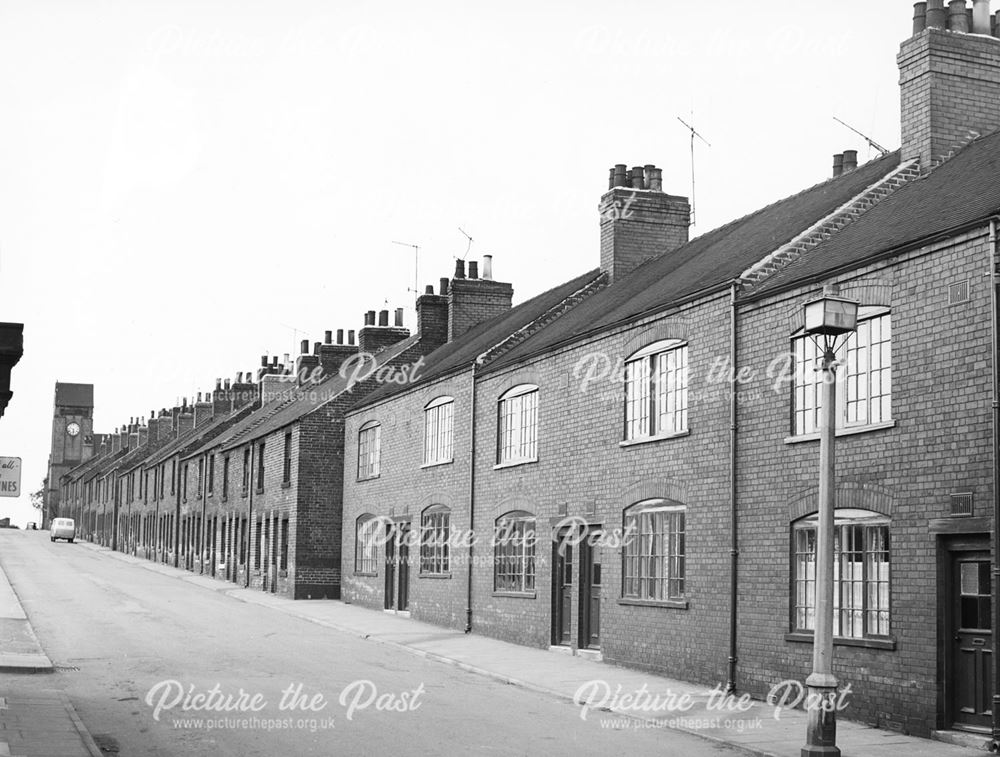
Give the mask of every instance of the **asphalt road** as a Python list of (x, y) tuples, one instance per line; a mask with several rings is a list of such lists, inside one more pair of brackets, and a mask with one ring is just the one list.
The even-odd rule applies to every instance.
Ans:
[[(694, 757), (742, 753), (686, 734), (646, 728), (608, 728), (607, 721), (631, 723), (610, 715), (582, 720), (573, 705), (329, 629), (268, 608), (242, 602), (218, 590), (208, 589), (131, 565), (77, 544), (50, 543), (46, 532), (0, 531), (0, 560), (57, 672), (50, 675), (7, 675), (0, 684), (18, 692), (34, 687), (64, 689), (105, 754), (130, 756), (417, 755), (601, 755), (616, 754)], [(184, 699), (229, 711), (182, 708)]]

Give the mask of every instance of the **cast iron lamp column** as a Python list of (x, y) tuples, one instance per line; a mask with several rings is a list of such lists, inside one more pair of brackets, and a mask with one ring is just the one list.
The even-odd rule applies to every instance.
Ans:
[(821, 360), (822, 386), (820, 428), (820, 461), (816, 574), (816, 606), (812, 672), (805, 681), (809, 691), (806, 745), (801, 750), (801, 757), (839, 757), (840, 751), (836, 744), (836, 717), (837, 681), (832, 669), (833, 655), (835, 461), (836, 397), (836, 364), (835, 346), (838, 335), (852, 333), (856, 328), (858, 302), (834, 296), (830, 289), (825, 289), (823, 296), (805, 304), (805, 333), (815, 338), (822, 335), (822, 356)]

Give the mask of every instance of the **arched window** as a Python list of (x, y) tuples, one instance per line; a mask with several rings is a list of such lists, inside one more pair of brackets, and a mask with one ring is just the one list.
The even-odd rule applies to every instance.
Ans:
[(680, 340), (664, 340), (649, 345), (630, 356), (625, 363), (625, 410), (624, 437), (626, 441), (681, 433), (687, 430), (688, 388), (688, 363), (687, 344)]
[(442, 505), (432, 505), (424, 510), (421, 517), (420, 573), (428, 575), (445, 575), (450, 573), (450, 509)]
[(378, 531), (381, 521), (373, 515), (365, 513), (357, 518), (356, 527), (355, 572), (359, 574), (368, 574), (373, 575), (377, 573), (377, 559), (376, 555), (378, 539)]
[[(891, 422), (891, 313), (887, 307), (864, 306), (859, 308), (857, 328), (837, 350), (837, 356), (842, 362), (837, 381), (837, 428), (858, 427)], [(815, 370), (822, 356), (815, 340), (800, 331), (792, 336), (792, 352), (794, 357), (793, 408), (793, 434), (800, 435), (819, 432), (821, 403), (822, 373)]]
[(428, 465), (451, 462), (453, 457), (453, 417), (454, 399), (449, 396), (442, 396), (433, 400), (424, 407), (424, 464)]
[[(856, 638), (889, 636), (890, 614), (890, 520), (881, 514), (859, 509), (837, 508), (835, 512), (834, 545), (834, 636)], [(816, 553), (818, 516), (814, 514), (796, 521), (792, 526), (793, 554), (792, 627), (795, 632), (812, 632), (815, 628), (816, 588)]]
[(376, 421), (371, 421), (364, 424), (359, 431), (358, 444), (358, 480), (364, 480), (378, 477), (380, 472), (380, 424)]
[(498, 423), (497, 460), (498, 464), (507, 464), (536, 461), (537, 455), (538, 386), (529, 384), (521, 384), (510, 389), (499, 398), (498, 407)]
[(495, 524), (494, 541), (495, 554), (494, 567), (494, 587), (496, 592), (523, 593), (534, 593), (535, 587), (535, 516), (523, 511), (513, 511), (498, 518)]
[(685, 594), (685, 505), (666, 499), (651, 499), (632, 505), (624, 511), (623, 598), (654, 601), (684, 600)]

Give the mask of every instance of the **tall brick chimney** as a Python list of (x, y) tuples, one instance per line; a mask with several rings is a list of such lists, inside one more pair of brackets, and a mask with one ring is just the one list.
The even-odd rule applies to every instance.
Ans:
[(355, 342), (353, 329), (349, 334), (348, 343), (345, 344), (343, 329), (337, 329), (336, 343), (333, 343), (333, 335), (330, 330), (325, 333), (324, 343), (319, 346), (319, 360), (325, 376), (336, 375), (345, 360), (358, 352), (358, 346)]
[(375, 354), (385, 348), (397, 343), (410, 336), (410, 332), (397, 320), (397, 326), (389, 326), (389, 310), (382, 310), (379, 314), (379, 324), (375, 326), (375, 311), (368, 311), (365, 316), (365, 326), (359, 331), (359, 351), (371, 354)]
[(176, 417), (177, 438), (178, 438), (191, 431), (195, 425), (195, 416), (191, 407), (184, 406)]
[(669, 195), (662, 191), (662, 170), (652, 165), (638, 166), (628, 171), (623, 163), (610, 169), (609, 189), (601, 198), (599, 206), (600, 226), (601, 268), (613, 282), (623, 277), (647, 260), (678, 248), (689, 240), (690, 216), (690, 205), (686, 197)]
[(111, 450), (112, 454), (118, 453), (122, 448), (122, 435), (117, 427), (111, 436)]
[(511, 284), (478, 277), (478, 266), (474, 260), (469, 262), (469, 277), (465, 278), (465, 262), (457, 259), (455, 273), (448, 290), (448, 342), (453, 340), (478, 324), (509, 311), (512, 303), (513, 289)]
[(448, 327), (449, 319), (448, 279), (443, 277), (440, 281), (440, 291), (435, 296), (432, 285), (428, 285), (424, 294), (419, 297), (416, 302), (417, 320), (417, 331), (423, 344), (431, 349), (441, 346), (448, 341), (449, 331)]
[(213, 416), (213, 412), (214, 408), (210, 393), (205, 393), (204, 398), (202, 394), (198, 392), (198, 397), (194, 409), (194, 419), (195, 427), (198, 428), (210, 422)]
[(232, 399), (229, 379), (225, 379), (224, 386), (222, 378), (217, 378), (215, 388), (212, 393), (211, 398), (213, 406), (213, 416), (221, 416), (229, 414), (232, 409)]
[(302, 340), (301, 344), (300, 355), (296, 358), (295, 369), (297, 385), (301, 385), (305, 382), (310, 381), (314, 369), (320, 365), (319, 353), (321, 345), (316, 341), (312, 355), (309, 351), (309, 340)]
[(914, 35), (902, 43), (897, 59), (900, 72), (902, 159), (919, 158), (924, 171), (973, 139), (976, 133), (984, 135), (1000, 129), (1000, 40), (990, 35), (988, 8), (977, 2), (980, 12), (974, 19), (972, 33), (966, 33), (967, 24), (929, 4), (925, 15), (921, 15), (919, 4), (914, 22)]
[(252, 381), (252, 371), (245, 374), (238, 372), (236, 380), (232, 385), (230, 389), (232, 401), (232, 410), (235, 411), (243, 407), (256, 401), (258, 397), (258, 387)]

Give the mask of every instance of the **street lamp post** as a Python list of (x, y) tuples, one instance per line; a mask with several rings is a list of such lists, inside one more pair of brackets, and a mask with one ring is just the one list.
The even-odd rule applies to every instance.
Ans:
[(822, 384), (820, 430), (820, 461), (816, 574), (816, 604), (812, 672), (805, 681), (809, 690), (807, 732), (807, 741), (801, 752), (801, 757), (839, 757), (840, 751), (836, 744), (836, 718), (837, 680), (833, 672), (834, 548), (836, 390), (836, 342), (838, 336), (851, 333), (856, 329), (858, 302), (835, 296), (830, 289), (825, 289), (822, 296), (805, 304), (805, 333), (815, 339), (822, 352), (821, 362)]

